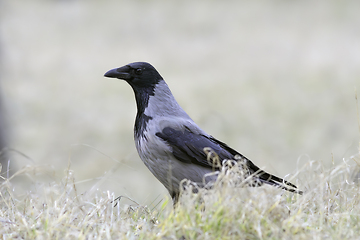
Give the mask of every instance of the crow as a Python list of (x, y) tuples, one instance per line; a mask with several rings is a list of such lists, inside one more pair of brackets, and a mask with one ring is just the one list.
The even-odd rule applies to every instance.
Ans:
[[(178, 202), (179, 198), (181, 181), (185, 179), (189, 180), (200, 185), (204, 182), (204, 175), (220, 169), (225, 159), (232, 159), (241, 163), (243, 170), (254, 180), (250, 186), (259, 186), (267, 184), (281, 188), (291, 192), (302, 194), (294, 184), (268, 173), (262, 170), (246, 157), (229, 146), (203, 131), (178, 104), (165, 81), (155, 68), (151, 64), (144, 62), (134, 62), (121, 67), (110, 70), (105, 73), (105, 77), (121, 79), (126, 81), (132, 88), (134, 92), (137, 108), (134, 130), (134, 136), (136, 148), (141, 159), (154, 176), (162, 183), (169, 192), (173, 200), (174, 205)], [(219, 159), (219, 165), (215, 165), (208, 157), (205, 149), (210, 149), (216, 154)], [(208, 181), (215, 181), (217, 176), (213, 175)]]

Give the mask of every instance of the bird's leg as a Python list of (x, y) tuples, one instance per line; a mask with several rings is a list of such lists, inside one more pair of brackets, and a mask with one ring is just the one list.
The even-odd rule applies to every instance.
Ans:
[(173, 202), (173, 207), (175, 208), (177, 204), (179, 199), (179, 194), (180, 196), (179, 192), (172, 192), (171, 195)]

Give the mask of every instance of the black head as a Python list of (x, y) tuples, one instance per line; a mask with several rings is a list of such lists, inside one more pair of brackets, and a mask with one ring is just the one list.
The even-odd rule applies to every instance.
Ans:
[(155, 68), (151, 64), (144, 62), (134, 62), (121, 67), (110, 70), (104, 74), (105, 77), (122, 79), (126, 81), (136, 90), (144, 89), (149, 88), (153, 88), (158, 82), (162, 80), (162, 78)]

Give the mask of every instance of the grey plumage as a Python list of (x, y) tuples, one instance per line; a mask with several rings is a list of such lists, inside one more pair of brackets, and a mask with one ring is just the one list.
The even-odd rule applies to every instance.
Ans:
[(175, 203), (178, 199), (179, 195), (179, 184), (184, 179), (188, 179), (194, 182), (199, 183), (203, 182), (204, 175), (213, 171), (214, 167), (207, 159), (204, 148), (209, 147), (215, 151), (221, 160), (228, 159), (233, 159), (236, 155), (241, 156), (238, 161), (242, 161), (248, 173), (253, 174), (256, 181), (255, 187), (263, 184), (263, 183), (276, 186), (292, 192), (303, 193), (297, 190), (295, 185), (282, 179), (267, 173), (259, 168), (244, 156), (220, 141), (205, 132), (199, 127), (195, 123), (179, 105), (173, 96), (169, 88), (161, 76), (151, 64), (143, 62), (135, 62), (119, 68), (113, 69), (105, 73), (106, 77), (122, 79), (128, 82), (134, 91), (137, 107), (137, 112), (134, 130), (134, 135), (136, 147), (140, 157), (144, 163), (159, 181), (167, 188)]

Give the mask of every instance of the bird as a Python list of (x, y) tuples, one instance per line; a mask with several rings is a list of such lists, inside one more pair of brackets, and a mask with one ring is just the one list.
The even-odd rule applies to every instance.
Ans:
[[(114, 78), (125, 80), (132, 88), (135, 96), (137, 111), (134, 128), (134, 138), (137, 151), (142, 161), (155, 177), (165, 186), (173, 200), (174, 205), (179, 201), (181, 182), (186, 179), (192, 182), (202, 184), (205, 175), (219, 169), (222, 166), (215, 166), (208, 158), (205, 149), (210, 149), (217, 155), (220, 160), (220, 165), (223, 164), (223, 160), (232, 159), (241, 163), (242, 168), (254, 179), (253, 186), (259, 186), (266, 184), (278, 187), (294, 193), (302, 194), (302, 191), (298, 190), (296, 186), (290, 182), (270, 174), (262, 170), (246, 157), (223, 142), (218, 140), (201, 129), (181, 107), (175, 99), (170, 89), (164, 79), (159, 73), (150, 63), (144, 62), (134, 62), (124, 66), (107, 71), (104, 76), (110, 78)], [(215, 181), (214, 177), (208, 181)]]

